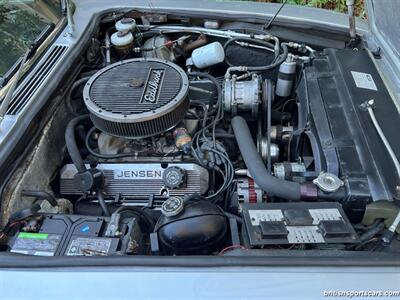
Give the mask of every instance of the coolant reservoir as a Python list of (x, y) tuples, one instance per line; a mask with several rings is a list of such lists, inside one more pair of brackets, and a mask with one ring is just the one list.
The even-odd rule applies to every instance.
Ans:
[(192, 53), (191, 59), (194, 66), (195, 66), (199, 69), (203, 69), (222, 62), (224, 61), (225, 57), (224, 49), (222, 45), (218, 42), (214, 42), (205, 46), (195, 49)]

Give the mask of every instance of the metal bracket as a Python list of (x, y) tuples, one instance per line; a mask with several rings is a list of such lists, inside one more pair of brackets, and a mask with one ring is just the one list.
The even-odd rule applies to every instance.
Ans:
[(70, 0), (65, 0), (66, 4), (67, 17), (68, 27), (68, 35), (72, 37), (74, 34), (75, 28), (75, 24), (73, 18), (73, 12), (72, 5), (73, 5)]
[(364, 111), (368, 111), (368, 108), (374, 109), (375, 107), (375, 100), (373, 99), (369, 99), (371, 100), (366, 101), (361, 104), (360, 103), (360, 108)]
[(356, 38), (356, 28), (355, 19), (354, 8), (355, 0), (347, 0), (346, 3), (348, 9), (349, 23), (349, 28), (350, 38), (353, 40), (357, 39)]

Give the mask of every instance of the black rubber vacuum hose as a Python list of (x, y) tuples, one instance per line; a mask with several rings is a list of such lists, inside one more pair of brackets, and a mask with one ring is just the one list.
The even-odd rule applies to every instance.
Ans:
[[(278, 66), (283, 63), (286, 59), (288, 55), (289, 51), (287, 45), (283, 43), (280, 45), (283, 51), (282, 53), (277, 55), (272, 63), (268, 65), (260, 66), (247, 66), (247, 70), (249, 71), (260, 72), (272, 69)], [(227, 53), (227, 49), (230, 44), (237, 41), (245, 41), (249, 43), (256, 43), (264, 46), (268, 48), (275, 48), (273, 47), (275, 46), (270, 43), (261, 40), (244, 37), (237, 37), (229, 39), (225, 44), (224, 47), (225, 53)], [(225, 61), (230, 67), (236, 66), (236, 65), (230, 62), (226, 56)]]
[(68, 124), (65, 131), (65, 140), (67, 149), (70, 156), (73, 162), (79, 173), (83, 173), (83, 172), (87, 171), (86, 167), (82, 158), (78, 147), (76, 143), (75, 136), (75, 129), (78, 124), (89, 118), (89, 116), (87, 115), (82, 115), (72, 119)]
[(57, 201), (55, 197), (49, 193), (45, 191), (35, 191), (23, 190), (21, 193), (23, 196), (32, 197), (39, 199), (43, 199), (48, 201), (53, 207), (56, 207), (58, 205)]
[(101, 190), (98, 190), (97, 194), (99, 203), (105, 216), (109, 216), (111, 215), (104, 198), (104, 196)]
[(66, 103), (68, 108), (75, 116), (79, 116), (79, 113), (75, 111), (75, 110), (72, 103), (73, 102), (72, 97), (73, 92), (80, 86), (84, 83), (85, 83), (92, 77), (90, 76), (85, 76), (75, 81), (70, 88), (66, 98)]
[(279, 179), (270, 174), (266, 168), (264, 163), (260, 156), (254, 143), (250, 131), (246, 122), (241, 116), (237, 116), (232, 119), (232, 126), (236, 139), (238, 145), (246, 165), (255, 182), (270, 196), (274, 196), (293, 201), (299, 201), (301, 196), (299, 183)]

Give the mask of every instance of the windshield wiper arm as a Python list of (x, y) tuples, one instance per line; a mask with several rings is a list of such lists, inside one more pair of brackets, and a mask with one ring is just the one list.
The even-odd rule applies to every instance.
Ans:
[(55, 28), (55, 24), (53, 23), (49, 23), (51, 24), (47, 24), (40, 33), (30, 45), (29, 49), (31, 53), (29, 54), (28, 59), (34, 55), (36, 51), (39, 47), (46, 39), (49, 35), (54, 29)]
[(14, 92), (16, 88), (22, 74), (22, 70), (27, 60), (29, 60), (36, 52), (39, 47), (47, 37), (51, 31), (53, 31), (55, 26), (52, 22), (51, 24), (46, 25), (46, 26), (38, 36), (30, 45), (20, 60), (19, 67), (17, 63), (15, 66), (16, 68), (18, 66), (17, 72), (16, 70), (15, 78), (12, 84), (8, 90), (5, 97), (0, 105), (0, 126), (6, 114), (11, 100)]
[[(29, 54), (27, 59), (31, 58), (38, 48), (52, 31), (54, 30), (55, 26), (52, 22), (51, 24), (47, 24), (37, 37), (36, 37), (34, 41), (31, 42), (29, 47), (30, 51), (30, 54)], [(3, 77), (0, 77), (0, 89), (5, 86), (18, 70), (20, 65), (23, 58), (23, 56), (21, 56), (7, 72)]]
[(3, 76), (0, 76), (0, 89), (4, 87), (10, 80), (18, 70), (20, 65), (23, 58), (24, 57), (19, 57), (17, 60), (8, 70)]

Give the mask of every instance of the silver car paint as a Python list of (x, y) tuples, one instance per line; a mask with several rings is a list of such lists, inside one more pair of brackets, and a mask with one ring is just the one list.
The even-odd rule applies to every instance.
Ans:
[[(113, 269), (95, 268), (62, 268), (49, 270), (39, 269), (0, 270), (0, 299), (177, 299), (319, 299), (324, 298), (323, 291), (328, 290), (392, 290), (400, 287), (400, 269), (389, 267), (301, 267), (226, 268), (167, 268), (159, 269), (142, 267)], [(75, 19), (75, 35), (71, 37), (60, 37), (72, 45), (81, 39), (87, 29), (94, 26), (92, 17), (100, 15), (105, 11), (111, 11), (117, 8), (149, 8), (174, 12), (189, 10), (193, 12), (223, 13), (227, 15), (244, 15), (271, 16), (278, 6), (255, 3), (232, 3), (208, 1), (140, 1), (102, 1), (79, 1), (76, 8)], [(307, 26), (320, 26), (343, 32), (347, 30), (347, 17), (341, 14), (313, 9), (287, 6), (276, 21), (300, 22)], [(368, 29), (366, 22), (359, 21), (359, 32), (366, 33)]]

